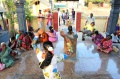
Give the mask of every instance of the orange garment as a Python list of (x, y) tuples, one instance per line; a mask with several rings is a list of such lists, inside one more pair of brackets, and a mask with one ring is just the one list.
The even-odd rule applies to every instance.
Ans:
[(48, 15), (47, 26), (49, 22), (50, 22), (52, 26), (52, 14), (50, 12)]
[(106, 40), (106, 38), (105, 38), (101, 41), (101, 45), (103, 45), (103, 44)]
[(43, 32), (43, 33), (39, 35), (39, 39), (41, 43), (48, 41), (48, 34), (45, 32)]

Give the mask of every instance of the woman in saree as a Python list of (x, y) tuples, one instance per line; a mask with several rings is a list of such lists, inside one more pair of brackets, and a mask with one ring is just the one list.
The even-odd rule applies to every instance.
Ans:
[(55, 30), (54, 30), (52, 26), (50, 26), (49, 29), (51, 31), (47, 32), (47, 33), (49, 37), (49, 41), (54, 42), (56, 42), (58, 39), (58, 35), (57, 35)]
[(112, 47), (112, 36), (110, 35), (108, 35), (105, 39), (104, 38), (100, 44), (98, 44), (97, 49), (105, 53), (109, 53), (113, 50)]
[(51, 11), (48, 11), (47, 22), (47, 27), (48, 29), (51, 25), (52, 27), (52, 15)]
[[(36, 43), (39, 37), (39, 31), (35, 36), (33, 40), (33, 43), (32, 44), (35, 51), (38, 59), (39, 61), (39, 67), (42, 69), (43, 73), (45, 79), (61, 79), (60, 72), (58, 71), (57, 64), (58, 63), (68, 58), (68, 54), (69, 56), (71, 52), (67, 51), (64, 53), (59, 54), (61, 55), (55, 55), (54, 52), (54, 48), (52, 42), (48, 41), (44, 42), (43, 45), (44, 51), (41, 50), (39, 46), (38, 48), (39, 44), (38, 46), (37, 43)], [(66, 41), (67, 42), (69, 43), (66, 36), (65, 37), (64, 33), (61, 33), (64, 38)]]
[(18, 34), (16, 34), (17, 45), (19, 46), (16, 46), (20, 48), (22, 45), (22, 40), (24, 36), (24, 35), (19, 29)]
[(95, 31), (95, 33), (92, 37), (92, 41), (97, 45), (101, 43), (101, 41), (105, 38), (97, 31)]
[(31, 48), (31, 46), (32, 40), (27, 32), (24, 34), (24, 36), (22, 40), (22, 47), (27, 50), (30, 50)]
[(9, 47), (8, 48), (4, 42), (1, 43), (2, 51), (0, 53), (0, 61), (4, 64), (5, 64), (6, 69), (7, 68), (13, 66), (14, 64), (13, 57), (12, 59), (11, 52), (12, 51)]
[(12, 52), (11, 54), (13, 58), (13, 59), (17, 59), (15, 57), (17, 54), (21, 54), (19, 53), (18, 53), (17, 48), (17, 41), (14, 36), (10, 38), (8, 46), (12, 49), (11, 53)]
[(14, 36), (10, 38), (8, 46), (13, 50), (16, 50), (17, 46), (17, 41)]
[(38, 30), (39, 34), (39, 41), (40, 43), (44, 43), (44, 42), (48, 41), (48, 35), (44, 30), (40, 29)]

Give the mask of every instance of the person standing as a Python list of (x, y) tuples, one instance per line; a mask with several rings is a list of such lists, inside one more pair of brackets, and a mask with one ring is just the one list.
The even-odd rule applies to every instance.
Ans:
[(41, 10), (39, 10), (38, 17), (38, 23), (40, 28), (44, 27), (43, 26), (43, 19), (44, 17)]
[(69, 19), (69, 12), (67, 8), (66, 13), (67, 15), (67, 19)]
[(50, 26), (52, 26), (52, 15), (51, 11), (48, 11), (47, 22), (47, 28), (49, 29)]
[(89, 15), (86, 21), (85, 25), (89, 24), (93, 22), (95, 23), (95, 19), (93, 15), (93, 13), (91, 13), (90, 16)]
[(60, 25), (60, 21), (61, 15), (60, 8), (58, 8), (58, 12), (59, 22), (59, 27)]
[(63, 10), (62, 17), (63, 23), (65, 26), (66, 15), (65, 10)]
[(72, 19), (74, 23), (75, 17), (75, 12), (73, 8), (72, 11)]

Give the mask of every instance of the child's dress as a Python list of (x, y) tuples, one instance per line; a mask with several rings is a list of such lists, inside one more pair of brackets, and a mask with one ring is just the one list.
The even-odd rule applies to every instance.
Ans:
[(47, 32), (47, 33), (49, 37), (49, 41), (54, 42), (56, 42), (58, 39), (58, 34), (57, 36), (55, 29), (53, 33), (49, 32)]
[(101, 34), (97, 34), (99, 35), (92, 36), (92, 39), (96, 45), (100, 44), (101, 42), (104, 38)]
[[(46, 78), (44, 79), (61, 79), (60, 74), (57, 67), (57, 63), (58, 63), (68, 58), (69, 57), (65, 54), (61, 53), (60, 55), (54, 55), (53, 57), (50, 65), (43, 69), (42, 69), (44, 77)], [(37, 57), (39, 61), (39, 63), (41, 63), (45, 60), (42, 58), (42, 55), (43, 53), (37, 45), (36, 42), (38, 38), (39, 37), (35, 36), (32, 43), (34, 49), (36, 53)]]

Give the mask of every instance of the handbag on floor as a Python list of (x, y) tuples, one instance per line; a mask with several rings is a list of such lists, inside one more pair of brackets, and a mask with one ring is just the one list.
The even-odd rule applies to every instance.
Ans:
[(0, 71), (1, 71), (5, 68), (5, 64), (1, 63), (0, 64)]

